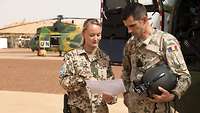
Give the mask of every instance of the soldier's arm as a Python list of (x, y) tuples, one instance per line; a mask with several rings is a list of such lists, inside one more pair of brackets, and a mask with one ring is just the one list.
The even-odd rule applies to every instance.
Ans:
[(110, 60), (108, 61), (109, 63), (107, 71), (107, 79), (111, 80), (115, 79), (115, 77), (112, 69), (111, 62)]
[(61, 67), (60, 72), (60, 77), (59, 75), (60, 80), (58, 81), (60, 81), (60, 85), (68, 92), (72, 92), (77, 91), (84, 87), (85, 87), (86, 84), (84, 78), (80, 76), (77, 75), (73, 63), (73, 56), (69, 55), (71, 54), (67, 55), (67, 53), (65, 56), (64, 63)]
[(185, 62), (182, 53), (179, 43), (176, 38), (171, 35), (170, 35), (165, 38), (164, 39), (165, 54), (167, 62), (169, 66), (174, 73), (178, 75), (177, 78), (178, 80), (176, 88), (172, 91), (175, 95), (176, 96), (180, 99), (181, 97), (187, 90), (191, 84), (191, 76), (188, 70)]
[(130, 59), (128, 53), (129, 50), (128, 49), (127, 44), (124, 49), (123, 64), (122, 76), (123, 82), (127, 93), (129, 90), (130, 86), (130, 82), (131, 82), (130, 80), (131, 66), (130, 62), (131, 64)]

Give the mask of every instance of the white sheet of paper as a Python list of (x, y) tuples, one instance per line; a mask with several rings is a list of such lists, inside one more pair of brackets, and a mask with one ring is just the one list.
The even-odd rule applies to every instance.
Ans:
[(92, 92), (97, 93), (104, 93), (109, 95), (116, 96), (121, 93), (125, 92), (125, 89), (122, 79), (116, 79), (114, 80), (86, 80), (87, 87), (91, 89)]

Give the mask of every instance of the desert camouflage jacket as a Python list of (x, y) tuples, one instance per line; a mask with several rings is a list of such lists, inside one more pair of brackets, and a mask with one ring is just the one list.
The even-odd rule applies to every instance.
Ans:
[(150, 101), (149, 101), (148, 97), (142, 96), (140, 96), (134, 92), (133, 88), (134, 86), (133, 81), (140, 81), (143, 75), (144, 71), (156, 64), (156, 63), (161, 62), (165, 62), (175, 74), (177, 74), (178, 78), (178, 82), (176, 87), (173, 91), (178, 97), (179, 98), (181, 97), (191, 84), (191, 77), (188, 70), (186, 65), (181, 51), (180, 46), (176, 38), (170, 34), (155, 29), (154, 31), (146, 40), (142, 41), (137, 38), (132, 37), (130, 38), (125, 46), (124, 50), (123, 69), (123, 78), (124, 84), (128, 93), (126, 97), (127, 102), (127, 106), (129, 109), (130, 113), (165, 113), (166, 111), (166, 103), (157, 103), (157, 104)]
[(64, 63), (61, 68), (60, 73), (60, 82), (61, 86), (65, 89), (68, 96), (69, 97), (68, 104), (79, 108), (83, 110), (84, 112), (89, 113), (108, 113), (108, 108), (106, 104), (102, 99), (102, 95), (98, 94), (91, 93), (90, 89), (86, 87), (85, 79), (86, 80), (103, 80), (114, 79), (113, 74), (111, 68), (110, 61), (109, 57), (105, 54), (99, 49), (97, 49), (95, 56), (89, 57), (86, 52), (83, 48), (78, 48), (80, 49), (75, 49), (65, 54), (64, 59)]

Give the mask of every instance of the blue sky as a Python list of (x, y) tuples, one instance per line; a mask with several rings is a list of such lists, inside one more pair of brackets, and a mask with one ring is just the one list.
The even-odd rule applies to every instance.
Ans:
[(14, 22), (19, 21), (28, 20), (26, 21), (45, 19), (53, 18), (57, 17), (57, 15), (61, 14), (65, 17), (99, 17), (100, 15), (100, 0), (0, 0), (0, 15), (1, 13), (0, 22), (0, 27), (7, 25)]

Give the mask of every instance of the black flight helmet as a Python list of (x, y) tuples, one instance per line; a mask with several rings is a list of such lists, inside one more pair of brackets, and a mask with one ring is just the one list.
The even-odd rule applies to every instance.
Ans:
[(144, 74), (142, 80), (143, 82), (147, 88), (147, 92), (149, 96), (152, 96), (152, 94), (156, 94), (160, 95), (161, 93), (161, 92), (158, 88), (159, 86), (169, 91), (169, 92), (176, 87), (177, 81), (177, 75), (172, 72), (166, 64), (161, 64), (159, 65), (158, 65), (154, 67), (147, 70)]

